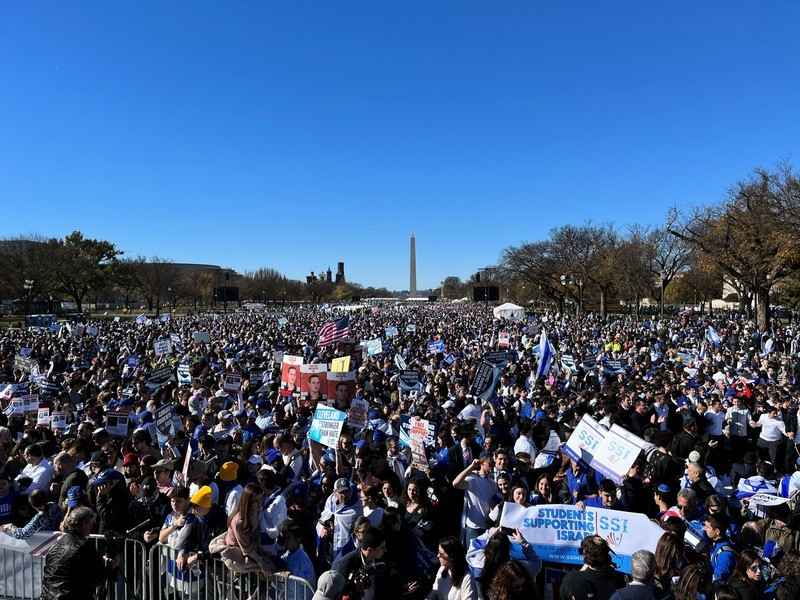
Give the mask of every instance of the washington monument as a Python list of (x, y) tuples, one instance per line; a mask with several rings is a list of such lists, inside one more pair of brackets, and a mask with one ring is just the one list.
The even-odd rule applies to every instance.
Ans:
[(415, 237), (414, 233), (412, 231), (410, 238), (410, 277), (409, 296), (415, 296), (417, 292), (416, 277), (416, 260)]

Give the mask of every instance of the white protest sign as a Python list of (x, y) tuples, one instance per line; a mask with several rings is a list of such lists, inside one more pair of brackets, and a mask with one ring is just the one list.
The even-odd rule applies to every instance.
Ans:
[(159, 356), (172, 353), (172, 343), (170, 339), (159, 339), (154, 344), (155, 355)]
[(41, 425), (45, 426), (49, 426), (50, 422), (50, 408), (39, 408), (37, 415), (37, 426)]
[(567, 441), (564, 446), (564, 450), (574, 461), (583, 460), (586, 464), (590, 464), (593, 456), (599, 447), (605, 436), (605, 429), (593, 418), (585, 414)]
[(225, 375), (223, 388), (225, 391), (229, 391), (238, 392), (241, 386), (241, 375), (237, 373), (226, 373)]
[(312, 423), (308, 433), (308, 438), (326, 446), (335, 448), (337, 444), (347, 414), (338, 410), (318, 405), (315, 411)]
[(128, 433), (129, 419), (128, 413), (124, 412), (108, 412), (107, 415), (106, 428), (110, 435), (117, 437), (126, 437)]
[(382, 341), (379, 337), (371, 340), (367, 341), (365, 346), (368, 356), (374, 356), (383, 353)]
[(749, 503), (761, 506), (772, 507), (788, 503), (790, 499), (759, 492), (753, 495), (748, 498), (747, 499)]
[(196, 331), (192, 333), (192, 340), (195, 342), (204, 343), (208, 344), (210, 341), (210, 336), (208, 332), (200, 331)]
[(25, 404), (25, 413), (36, 413), (39, 408), (39, 398), (38, 394), (29, 394), (21, 397)]
[(416, 325), (414, 324), (407, 324), (406, 328), (406, 332), (411, 333), (417, 332), (416, 331)]
[(540, 505), (527, 508), (517, 504), (505, 502), (500, 526), (519, 530), (525, 539), (530, 543), (538, 557), (543, 561), (579, 565), (584, 562), (579, 552), (581, 541), (587, 536), (598, 535), (605, 539), (614, 553), (613, 558), (618, 570), (631, 574), (631, 555), (638, 550), (647, 550), (654, 552), (664, 530), (643, 514), (599, 508), (579, 510), (574, 505)]
[(369, 404), (361, 396), (357, 396), (352, 400), (347, 419), (349, 426), (355, 429), (363, 429), (367, 425)]
[(65, 412), (61, 411), (56, 411), (51, 414), (50, 419), (50, 426), (53, 431), (62, 431), (66, 429), (66, 416)]
[(639, 447), (612, 429), (606, 432), (605, 437), (600, 443), (593, 455), (590, 466), (616, 483), (621, 484), (628, 471), (641, 451)]
[(510, 344), (510, 334), (506, 331), (500, 331), (498, 335), (498, 347), (508, 347)]

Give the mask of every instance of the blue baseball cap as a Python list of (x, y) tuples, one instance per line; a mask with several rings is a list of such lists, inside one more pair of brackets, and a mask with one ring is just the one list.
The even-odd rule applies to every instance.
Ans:
[(80, 503), (80, 499), (82, 495), (82, 487), (76, 485), (69, 488), (67, 494), (67, 508), (76, 508)]

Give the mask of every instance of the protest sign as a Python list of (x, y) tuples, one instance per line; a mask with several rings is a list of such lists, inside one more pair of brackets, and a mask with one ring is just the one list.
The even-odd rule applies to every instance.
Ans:
[(331, 371), (334, 373), (347, 373), (350, 369), (350, 356), (346, 356), (342, 357), (332, 358)]
[(160, 356), (172, 353), (172, 343), (170, 339), (158, 339), (154, 344), (154, 349), (156, 356)]
[(106, 430), (113, 436), (118, 437), (126, 437), (128, 433), (129, 420), (128, 413), (124, 412), (107, 412)]
[(241, 387), (241, 375), (237, 373), (225, 373), (224, 379), (223, 390), (231, 392), (238, 392)]
[(415, 428), (417, 433), (421, 438), (423, 428), (427, 429), (424, 438), (424, 442), (426, 446), (434, 446), (436, 441), (436, 424), (430, 420), (425, 420), (415, 416), (401, 415), (400, 422), (400, 428), (398, 438), (402, 446), (411, 447), (411, 438), (412, 422)]
[(357, 430), (364, 429), (367, 425), (369, 404), (360, 396), (355, 398), (351, 401), (350, 408), (348, 412), (347, 421), (349, 426)]
[(590, 415), (585, 414), (580, 421), (567, 441), (564, 446), (564, 450), (572, 459), (577, 461), (582, 460), (588, 465), (605, 437), (605, 429), (594, 419)]
[(170, 333), (170, 340), (174, 349), (181, 351), (183, 350), (183, 343), (182, 339), (179, 334), (175, 333)]
[(203, 343), (207, 344), (210, 343), (210, 336), (208, 332), (202, 331), (196, 331), (192, 333), (192, 338), (193, 342), (199, 343)]
[(509, 355), (508, 351), (493, 351), (487, 352), (482, 356), (482, 360), (491, 364), (498, 367), (503, 368), (508, 364), (509, 360)]
[(765, 493), (760, 492), (748, 497), (747, 500), (750, 505), (755, 505), (767, 507), (772, 507), (781, 505), (789, 502), (789, 498), (786, 498)]
[(10, 401), (7, 407), (3, 411), (6, 416), (11, 416), (16, 415), (21, 416), (25, 414), (25, 407), (26, 409), (25, 401), (20, 398), (15, 398)]
[(278, 318), (277, 323), (277, 324), (280, 330), (288, 324), (288, 319), (284, 317)]
[(494, 365), (483, 360), (478, 366), (470, 389), (470, 393), (484, 402), (491, 401), (494, 396), (496, 388), (500, 380), (502, 370), (498, 365)]
[(39, 408), (39, 398), (38, 394), (28, 394), (22, 397), (25, 407), (25, 413), (36, 413)]
[(379, 337), (366, 342), (365, 346), (366, 350), (368, 356), (375, 356), (382, 353), (383, 349), (382, 341)]
[(54, 411), (50, 416), (50, 426), (53, 431), (62, 431), (66, 429), (66, 416), (65, 412), (61, 411)]
[(299, 376), (299, 367), (303, 364), (304, 360), (302, 356), (283, 355), (282, 359), (281, 372), (280, 394), (285, 397), (290, 396), (296, 392), (299, 392), (300, 377)]
[(145, 383), (145, 386), (152, 391), (158, 390), (162, 386), (173, 380), (173, 368), (169, 366), (165, 366), (154, 370), (150, 374)]
[(264, 372), (257, 370), (250, 370), (248, 375), (248, 379), (250, 384), (250, 388), (255, 389), (262, 384), (263, 380)]
[(39, 408), (37, 414), (37, 426), (43, 426), (48, 427), (50, 424), (50, 408)]
[(170, 404), (166, 404), (159, 407), (156, 412), (155, 419), (156, 419), (155, 426), (159, 432), (165, 435), (170, 435), (173, 430), (173, 406)]
[(445, 364), (449, 366), (453, 364), (456, 360), (455, 356), (451, 353), (449, 353), (444, 356), (443, 361)]
[(416, 331), (416, 325), (414, 324), (407, 324), (406, 327), (406, 332), (409, 333), (415, 333)]
[(336, 448), (340, 433), (347, 415), (346, 413), (329, 407), (318, 406), (315, 410), (311, 426), (308, 432), (309, 439), (329, 447)]
[(509, 332), (505, 331), (500, 331), (498, 335), (498, 347), (505, 348), (509, 347), (510, 343), (510, 336)]
[(30, 357), (32, 350), (30, 347), (21, 347), (19, 351), (19, 356), (26, 358)]
[(307, 403), (313, 408), (317, 402), (323, 401), (327, 394), (327, 381), (326, 377), (327, 371), (327, 363), (320, 364), (304, 364), (300, 366), (300, 395), (302, 400)]
[(182, 363), (177, 366), (177, 376), (178, 384), (182, 386), (191, 384), (191, 378), (190, 365)]
[(500, 526), (519, 530), (542, 561), (578, 565), (583, 564), (583, 559), (579, 552), (581, 541), (588, 536), (597, 535), (606, 540), (614, 553), (612, 557), (618, 570), (631, 574), (631, 555), (638, 550), (647, 550), (654, 552), (664, 530), (644, 514), (598, 508), (579, 510), (573, 505), (541, 505), (528, 507), (506, 502), (502, 514)]
[(14, 369), (20, 370), (26, 373), (31, 373), (34, 363), (33, 359), (19, 355), (16, 355), (14, 361)]
[(400, 392), (422, 391), (423, 387), (419, 372), (412, 370), (406, 370), (400, 372), (398, 379), (398, 384)]
[(395, 354), (394, 360), (395, 364), (399, 371), (403, 371), (408, 369), (407, 362), (399, 352)]
[(621, 484), (631, 466), (641, 452), (640, 448), (614, 430), (606, 431), (603, 439), (595, 449), (590, 465), (594, 469), (616, 483)]
[(327, 397), (329, 400), (328, 404), (330, 404), (341, 409), (345, 407), (350, 406), (355, 394), (355, 371), (344, 373), (327, 373)]
[(170, 321), (171, 319), (171, 317), (169, 313), (165, 313), (161, 315), (160, 316), (160, 320), (162, 323), (166, 323)]
[(436, 340), (428, 343), (428, 353), (431, 354), (443, 353), (445, 350), (445, 344), (443, 340)]
[(138, 367), (140, 363), (140, 361), (139, 357), (135, 355), (130, 355), (127, 360), (127, 364), (130, 368), (134, 369)]
[(426, 448), (423, 440), (421, 439), (412, 437), (410, 440), (410, 446), (412, 459), (411, 466), (428, 474), (429, 471), (429, 466)]
[(86, 327), (86, 334), (92, 337), (97, 337), (99, 332), (97, 327), (92, 325)]
[(395, 326), (389, 326), (385, 328), (385, 337), (390, 338), (396, 337), (399, 333), (397, 327)]

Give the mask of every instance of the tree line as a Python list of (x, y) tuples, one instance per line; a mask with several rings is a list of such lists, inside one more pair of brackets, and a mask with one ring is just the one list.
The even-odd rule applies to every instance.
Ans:
[(735, 184), (722, 201), (682, 213), (675, 209), (669, 211), (663, 224), (654, 228), (634, 223), (622, 230), (608, 224), (563, 225), (550, 231), (547, 239), (525, 242), (505, 248), (490, 280), (461, 282), (456, 276), (445, 279), (441, 292), (444, 297), (460, 297), (473, 286), (494, 283), (502, 289), (505, 296), (523, 303), (544, 302), (582, 314), (588, 306), (604, 315), (609, 311), (611, 303), (623, 304), (638, 314), (644, 298), (656, 299), (662, 315), (667, 304), (705, 304), (722, 297), (723, 282), (736, 291), (723, 299), (738, 302), (740, 311), (751, 313), (763, 330), (770, 326), (770, 304), (777, 302), (795, 308), (800, 307), (800, 182), (789, 165), (781, 165), (773, 170), (756, 169), (751, 176)]
[(29, 312), (34, 305), (52, 312), (63, 301), (74, 302), (77, 312), (82, 312), (86, 304), (107, 305), (129, 309), (142, 305), (158, 314), (166, 307), (174, 309), (179, 305), (196, 309), (223, 304), (221, 287), (238, 288), (240, 299), (263, 302), (284, 301), (308, 301), (319, 302), (351, 299), (355, 297), (386, 297), (392, 294), (384, 288), (363, 287), (356, 283), (335, 284), (317, 279), (306, 283), (291, 279), (274, 269), (267, 267), (240, 274), (232, 270), (200, 265), (180, 265), (160, 257), (128, 257), (111, 241), (87, 238), (78, 230), (62, 238), (47, 238), (36, 235), (0, 240), (0, 300), (16, 303), (19, 311)]

